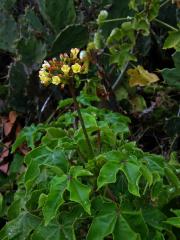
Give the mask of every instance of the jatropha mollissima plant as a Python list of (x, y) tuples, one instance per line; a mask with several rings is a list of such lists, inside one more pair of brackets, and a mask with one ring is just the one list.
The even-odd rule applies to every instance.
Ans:
[(93, 153), (92, 147), (85, 127), (85, 126), (79, 106), (76, 97), (75, 90), (76, 80), (79, 80), (79, 75), (86, 74), (88, 73), (89, 65), (89, 61), (87, 52), (83, 50), (81, 51), (77, 48), (72, 48), (69, 55), (65, 53), (59, 55), (59, 59), (55, 58), (54, 58), (48, 62), (49, 61), (44, 61), (42, 67), (39, 72), (39, 76), (41, 83), (45, 85), (46, 86), (50, 84), (59, 85), (62, 89), (66, 85), (68, 85), (70, 91), (77, 111), (81, 124), (87, 143), (91, 152), (92, 155)]
[[(81, 101), (81, 109), (76, 97), (76, 83), (79, 79), (80, 75), (88, 72), (89, 63), (87, 54), (76, 49), (72, 49), (70, 54), (62, 54), (59, 59), (53, 59), (44, 63), (39, 73), (40, 81), (45, 85), (54, 84), (62, 88), (67, 85), (71, 93), (78, 116), (72, 106), (72, 100), (69, 105), (67, 99), (60, 102), (59, 109), (65, 108), (56, 119), (48, 124), (26, 127), (18, 136), (11, 150), (15, 154), (14, 163), (19, 158), (18, 147), (25, 143), (31, 149), (23, 159), (25, 167), (17, 175), (17, 189), (14, 195), (12, 205), (4, 207), (4, 215), (6, 215), (7, 222), (0, 231), (0, 240), (43, 240), (47, 239), (62, 240), (102, 240), (106, 239), (121, 240), (177, 240), (175, 227), (179, 227), (179, 209), (169, 209), (168, 205), (171, 201), (175, 201), (179, 195), (180, 189), (180, 183), (178, 176), (180, 169), (178, 162), (173, 158), (168, 161), (161, 156), (144, 152), (136, 146), (135, 142), (127, 141), (130, 119), (122, 114), (105, 109), (94, 107), (89, 100), (88, 106), (83, 103), (88, 101)], [(13, 171), (18, 168), (14, 166)]]

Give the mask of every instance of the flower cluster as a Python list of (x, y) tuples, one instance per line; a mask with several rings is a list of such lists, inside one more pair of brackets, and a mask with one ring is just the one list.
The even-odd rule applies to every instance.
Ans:
[(55, 85), (57, 85), (61, 84), (62, 88), (65, 84), (68, 84), (68, 80), (71, 78), (75, 78), (80, 74), (84, 74), (88, 73), (89, 63), (86, 51), (81, 51), (77, 48), (76, 48), (71, 49), (69, 56), (67, 53), (61, 54), (59, 55), (59, 59), (53, 58), (52, 60), (48, 61), (44, 61), (41, 68), (39, 72), (39, 76), (41, 83), (45, 85), (46, 86), (50, 84), (51, 83)]

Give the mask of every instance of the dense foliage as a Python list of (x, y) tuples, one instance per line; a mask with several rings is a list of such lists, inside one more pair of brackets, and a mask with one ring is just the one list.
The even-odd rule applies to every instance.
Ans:
[[(3, 0), (0, 4), (0, 39), (2, 78), (7, 75), (0, 89), (2, 121), (2, 152), (0, 160), (0, 179), (1, 183), (0, 194), (0, 239), (5, 240), (11, 239), (16, 240), (26, 239), (37, 240), (51, 239), (64, 240), (84, 239), (91, 240), (111, 239), (118, 240), (151, 240), (178, 239), (178, 228), (180, 228), (180, 213), (178, 199), (180, 195), (180, 166), (178, 161), (179, 149), (180, 119), (179, 97), (180, 83), (180, 46), (179, 1), (145, 0), (133, 0), (129, 1), (109, 0), (94, 1), (90, 0), (77, 1), (69, 0), (47, 0), (27, 1)], [(9, 117), (3, 120), (9, 111)], [(48, 60), (42, 65), (44, 59)]]

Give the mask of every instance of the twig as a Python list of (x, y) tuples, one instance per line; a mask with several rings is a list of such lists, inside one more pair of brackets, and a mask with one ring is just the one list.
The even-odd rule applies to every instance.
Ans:
[(178, 31), (178, 29), (173, 27), (173, 26), (170, 25), (156, 18), (153, 20), (164, 26), (172, 30), (173, 31)]

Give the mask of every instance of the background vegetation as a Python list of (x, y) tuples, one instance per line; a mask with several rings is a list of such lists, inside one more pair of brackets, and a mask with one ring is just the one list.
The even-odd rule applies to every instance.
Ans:
[[(1, 79), (0, 94), (1, 128), (0, 189), (0, 239), (51, 239), (119, 239), (178, 239), (178, 229), (180, 225), (179, 202), (179, 166), (180, 100), (180, 19), (179, 1), (142, 0), (121, 1), (117, 0), (102, 0), (98, 1), (88, 0), (26, 0), (1, 0), (0, 7), (0, 75)], [(76, 89), (76, 93), (90, 141), (93, 147), (93, 155), (87, 146), (73, 101), (67, 87), (60, 91), (56, 86), (43, 87), (39, 81), (38, 72), (44, 59), (48, 60), (75, 47), (87, 50), (90, 63), (89, 73), (83, 78), (79, 79)]]

